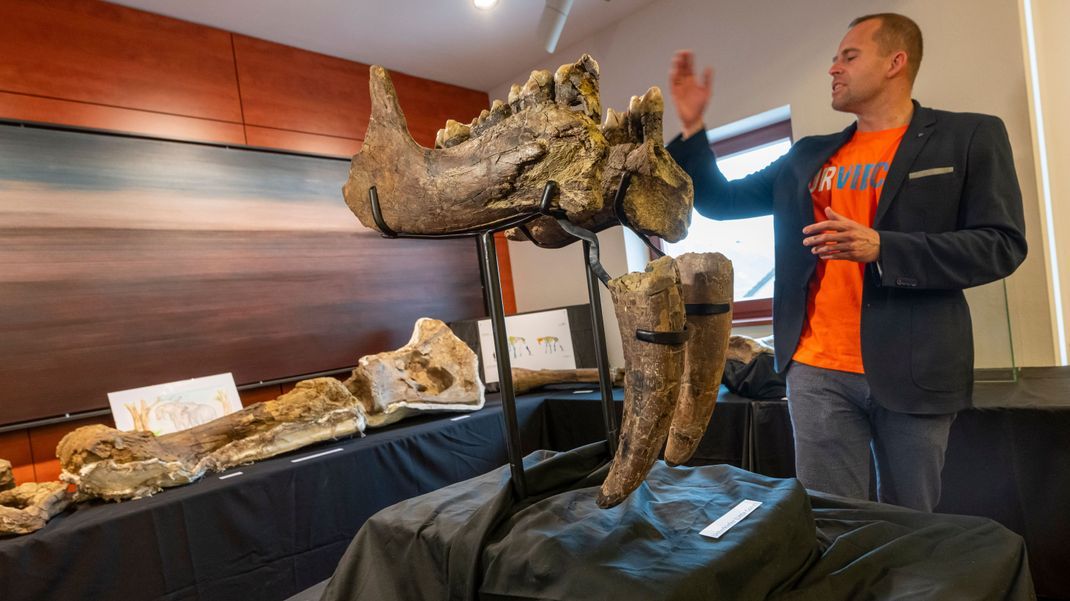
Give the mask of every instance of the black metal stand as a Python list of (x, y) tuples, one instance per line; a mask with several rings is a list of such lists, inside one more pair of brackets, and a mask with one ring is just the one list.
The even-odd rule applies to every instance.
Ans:
[[(586, 266), (587, 282), (592, 314), (592, 324), (606, 431), (606, 440), (610, 454), (615, 454), (618, 432), (613, 404), (612, 389), (598, 286), (598, 280), (608, 283), (609, 277), (599, 261), (598, 240), (594, 233), (570, 223), (559, 211), (551, 209), (552, 199), (558, 188), (555, 182), (547, 181), (538, 210), (505, 219), (477, 228), (444, 234), (409, 234), (396, 231), (388, 226), (382, 214), (377, 191), (374, 186), (369, 189), (369, 199), (373, 219), (382, 236), (389, 238), (443, 239), (470, 237), (478, 237), (480, 262), (485, 278), (484, 294), (491, 321), (505, 426), (507, 447), (514, 490), (519, 498), (526, 498), (528, 489), (524, 470), (511, 367), (494, 234), (515, 227), (519, 227), (540, 216), (554, 217), (566, 232), (582, 240)], [(617, 199), (618, 205), (628, 182), (622, 179), (622, 189), (618, 190)]]

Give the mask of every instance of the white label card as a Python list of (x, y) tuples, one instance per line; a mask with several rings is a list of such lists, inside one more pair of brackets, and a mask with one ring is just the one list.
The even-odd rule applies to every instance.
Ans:
[(763, 503), (751, 500), (743, 500), (725, 514), (712, 523), (700, 532), (701, 535), (712, 538), (717, 539), (751, 513)]
[[(577, 369), (568, 317), (566, 308), (505, 317), (506, 333), (511, 367), (536, 370), (545, 369)], [(498, 382), (498, 368), (491, 319), (485, 319), (477, 322), (482, 353), (485, 384)]]

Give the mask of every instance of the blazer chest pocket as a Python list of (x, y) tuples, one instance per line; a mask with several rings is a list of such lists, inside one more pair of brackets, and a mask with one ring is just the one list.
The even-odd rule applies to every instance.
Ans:
[(961, 194), (959, 175), (953, 166), (939, 166), (935, 167), (922, 167), (909, 172), (898, 199), (911, 214), (903, 217), (921, 231), (934, 232), (948, 231), (955, 228), (958, 216), (958, 205)]
[(944, 167), (937, 167), (908, 172), (908, 180), (912, 181), (934, 176), (954, 174), (954, 166), (948, 166)]

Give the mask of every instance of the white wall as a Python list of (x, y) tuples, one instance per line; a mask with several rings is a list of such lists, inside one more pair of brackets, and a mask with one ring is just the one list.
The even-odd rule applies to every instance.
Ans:
[[(786, 104), (791, 106), (793, 128), (797, 137), (840, 130), (851, 122), (850, 116), (830, 110), (827, 68), (850, 19), (869, 12), (895, 11), (914, 17), (927, 37), (925, 55), (914, 94), (925, 105), (951, 110), (983, 112), (1000, 116), (1007, 123), (1024, 198), (1030, 257), (1007, 282), (1015, 354), (1019, 365), (1049, 365), (1054, 363), (1050, 305), (1043, 257), (1040, 218), (1018, 4), (1013, 0), (748, 0), (662, 0), (643, 8), (579, 44), (562, 49), (534, 68), (553, 69), (588, 52), (600, 62), (602, 107), (626, 108), (629, 98), (656, 84), (666, 91), (669, 59), (677, 48), (692, 48), (700, 65), (711, 64), (716, 68), (714, 99), (706, 115), (706, 125), (711, 128)], [(519, 310), (531, 310), (584, 301), (586, 293), (578, 247), (553, 254), (516, 242), (510, 246)], [(618, 227), (603, 234), (603, 258), (612, 275), (620, 275), (626, 265), (624, 236)], [(979, 323), (975, 329), (979, 354), (986, 350), (1008, 355), (1006, 325)], [(1002, 285), (971, 293), (971, 301), (990, 313), (1002, 303)], [(524, 83), (529, 73), (525, 71), (489, 91), (492, 98), (506, 98), (510, 83)], [(678, 121), (670, 102), (666, 109), (666, 139), (678, 132)], [(1065, 10), (1065, 0), (1043, 0), (1058, 7), (1044, 10)], [(1054, 34), (1058, 20), (1049, 24)]]
[[(1037, 148), (1038, 154), (1044, 150), (1047, 160), (1047, 180), (1052, 215), (1050, 221), (1043, 218), (1045, 245), (1034, 250), (1058, 257), (1058, 274), (1061, 291), (1061, 305), (1064, 336), (1061, 350), (1057, 341), (1055, 351), (1065, 357), (1070, 354), (1066, 339), (1070, 333), (1064, 330), (1070, 327), (1070, 212), (1070, 170), (1070, 118), (1065, 108), (1070, 105), (1070, 42), (1065, 33), (1066, 25), (1070, 23), (1070, 3), (1065, 0), (1032, 0), (1031, 4), (1035, 37), (1039, 87), (1040, 93), (1038, 98), (1043, 118), (1045, 149)], [(1039, 159), (1036, 172), (1037, 187), (1041, 188), (1041, 170)], [(1034, 138), (1039, 142), (1040, 136), (1036, 135), (1038, 124), (1034, 113)], [(1059, 308), (1052, 306), (1052, 320), (1056, 319), (1055, 311)], [(1049, 265), (1048, 277), (1055, 277)]]

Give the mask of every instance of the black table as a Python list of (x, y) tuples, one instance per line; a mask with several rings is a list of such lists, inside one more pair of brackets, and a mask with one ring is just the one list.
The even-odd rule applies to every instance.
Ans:
[[(1023, 368), (1017, 382), (976, 383), (973, 408), (960, 413), (952, 425), (942, 480), (942, 497), (936, 512), (980, 516), (992, 519), (1025, 538), (1037, 594), (1046, 599), (1070, 600), (1070, 551), (1066, 550), (1070, 535), (1070, 390), (1070, 368)], [(786, 401), (750, 401), (745, 467), (755, 472), (776, 477), (795, 476), (791, 426)]]
[[(82, 504), (57, 517), (38, 533), (0, 541), (0, 599), (97, 599), (233, 599), (282, 600), (327, 578), (360, 526), (373, 514), (390, 505), (496, 469), (507, 462), (500, 409), (491, 398), (486, 408), (454, 422), (455, 415), (414, 417), (361, 438), (325, 444), (235, 470), (243, 475), (222, 480), (217, 475), (134, 502)], [(966, 413), (955, 423), (945, 476), (945, 498), (939, 509), (990, 517), (1025, 537), (1039, 592), (1054, 598), (1070, 599), (1070, 563), (1062, 541), (1070, 540), (1062, 508), (1067, 497), (1070, 445), (1052, 445), (1052, 435), (1066, 432), (1068, 412), (1023, 408)], [(692, 464), (731, 464), (776, 477), (792, 475), (791, 433), (785, 405), (722, 394), (707, 433)], [(576, 394), (568, 389), (519, 398), (518, 413), (525, 454), (538, 449), (565, 450), (602, 438), (602, 415), (596, 393)], [(330, 454), (293, 463), (329, 450)]]
[[(484, 409), (455, 420), (457, 414), (413, 418), (359, 438), (326, 443), (208, 477), (190, 485), (167, 490), (148, 498), (120, 503), (88, 503), (75, 506), (33, 534), (0, 541), (0, 599), (7, 601), (122, 600), (281, 600), (328, 577), (355, 533), (370, 515), (397, 502), (494, 470), (508, 461), (501, 425), (502, 409), (490, 399)], [(517, 410), (525, 449), (532, 450), (547, 446), (542, 396), (518, 399)]]

